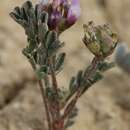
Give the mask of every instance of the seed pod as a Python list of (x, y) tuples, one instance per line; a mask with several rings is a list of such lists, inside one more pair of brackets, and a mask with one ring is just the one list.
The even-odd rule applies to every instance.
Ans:
[(111, 31), (108, 25), (104, 25), (100, 26), (101, 25), (95, 26), (93, 22), (89, 22), (88, 25), (84, 25), (84, 30), (85, 34), (83, 40), (84, 43), (91, 52), (96, 56), (105, 58), (106, 57), (110, 55), (111, 55), (111, 54), (114, 50), (116, 46), (118, 41), (117, 38), (116, 34)]
[(61, 55), (60, 53), (57, 59), (56, 58), (55, 70), (59, 70), (62, 66), (64, 62), (66, 54), (65, 53), (61, 53)]

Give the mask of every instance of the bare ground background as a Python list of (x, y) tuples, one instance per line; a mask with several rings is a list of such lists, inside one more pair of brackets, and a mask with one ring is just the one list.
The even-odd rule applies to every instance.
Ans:
[[(1, 0), (0, 3), (0, 130), (46, 130), (45, 125), (45, 116), (39, 89), (38, 89), (34, 74), (25, 57), (20, 53), (22, 49), (26, 43), (26, 37), (22, 28), (18, 25), (10, 18), (8, 14), (12, 10), (14, 6), (22, 4), (25, 0)], [(117, 67), (116, 67), (111, 70), (105, 74), (105, 78), (101, 81), (88, 90), (86, 94), (82, 97), (78, 103), (79, 113), (78, 117), (75, 119), (76, 123), (68, 130), (130, 130), (130, 80), (129, 76)], [(92, 56), (82, 43), (81, 39), (83, 33), (82, 24), (92, 20), (97, 24), (110, 23), (113, 28), (119, 35), (120, 39), (127, 42), (130, 47), (130, 0), (81, 0), (82, 14), (78, 22), (71, 28), (62, 34), (61, 39), (67, 43), (65, 48), (62, 50), (67, 51), (67, 57), (64, 71), (58, 76), (60, 86), (66, 86), (69, 84), (67, 82), (71, 76), (75, 74), (77, 70), (82, 68), (86, 65), (90, 63)]]

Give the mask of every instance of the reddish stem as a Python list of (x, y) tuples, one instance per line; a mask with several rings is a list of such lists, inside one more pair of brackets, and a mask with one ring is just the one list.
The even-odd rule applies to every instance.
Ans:
[[(74, 97), (70, 102), (65, 109), (64, 113), (62, 117), (64, 119), (69, 115), (75, 106), (75, 104), (76, 104), (78, 99), (81, 95), (82, 93), (82, 89), (79, 87), (81, 86), (79, 86), (77, 91), (68, 99), (68, 102), (70, 98), (71, 100), (71, 97), (75, 96)], [(92, 66), (90, 70), (89, 69), (89, 73), (88, 71), (86, 75), (86, 80), (88, 80), (91, 76), (94, 72), (95, 73), (97, 66), (99, 63), (101, 59), (97, 57), (94, 57), (93, 61), (92, 62)]]
[(53, 130), (64, 130), (64, 120), (58, 120), (54, 122), (53, 125)]
[(52, 82), (54, 89), (56, 96), (55, 94), (55, 99), (53, 100), (55, 100), (53, 104), (52, 102), (52, 106), (55, 106), (52, 108), (54, 111), (55, 116), (56, 114), (56, 120), (60, 118), (60, 108), (58, 98), (58, 84), (56, 79), (56, 75), (52, 65), (53, 65), (52, 59), (49, 59), (49, 61), (51, 73)]
[[(49, 130), (52, 130), (51, 118), (50, 117), (48, 105), (48, 101), (45, 93), (43, 85), (42, 80), (38, 80), (41, 93), (44, 105), (45, 105), (45, 111), (48, 124), (48, 126)], [(37, 70), (36, 64), (34, 60), (30, 58), (29, 57), (29, 61), (31, 65), (34, 70)], [(46, 79), (45, 78), (45, 80), (46, 80)], [(46, 82), (45, 83), (46, 85)]]
[(50, 117), (48, 105), (46, 96), (45, 95), (45, 94), (42, 81), (41, 80), (37, 81), (39, 82), (40, 89), (42, 94), (43, 101), (45, 106), (45, 109), (46, 113), (45, 111), (48, 123), (48, 126), (49, 130), (52, 130), (51, 122), (51, 118)]

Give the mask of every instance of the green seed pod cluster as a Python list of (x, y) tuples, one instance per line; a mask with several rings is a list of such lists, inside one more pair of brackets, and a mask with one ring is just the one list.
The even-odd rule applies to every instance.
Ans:
[(115, 48), (117, 44), (118, 40), (116, 34), (112, 32), (108, 25), (104, 24), (103, 26), (97, 25), (99, 26), (95, 26), (93, 22), (92, 21), (90, 22), (86, 25), (84, 25), (84, 32), (85, 32), (84, 36), (83, 41), (87, 47), (94, 55), (98, 57), (102, 57), (104, 58), (110, 55), (111, 55)]

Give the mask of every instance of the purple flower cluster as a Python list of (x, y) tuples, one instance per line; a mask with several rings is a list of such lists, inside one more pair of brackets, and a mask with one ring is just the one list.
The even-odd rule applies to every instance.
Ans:
[(39, 0), (38, 4), (39, 6), (39, 10), (42, 11), (46, 11), (48, 14), (49, 15), (48, 24), (50, 30), (56, 30), (57, 32), (61, 32), (73, 25), (77, 20), (79, 18), (80, 14), (80, 7), (79, 0)]

